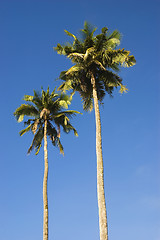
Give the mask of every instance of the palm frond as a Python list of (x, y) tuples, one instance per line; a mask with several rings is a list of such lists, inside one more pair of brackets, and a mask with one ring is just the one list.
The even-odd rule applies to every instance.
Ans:
[(32, 102), (32, 101), (34, 97), (35, 96), (28, 95), (24, 95), (23, 99), (21, 100)]
[(100, 61), (96, 60), (92, 61), (97, 65), (98, 65), (98, 68), (99, 66), (102, 70), (106, 71), (106, 69)]
[(108, 32), (107, 36), (107, 40), (114, 39), (115, 38), (119, 40), (121, 40), (121, 34), (118, 30), (114, 30), (113, 33), (109, 34)]
[(15, 110), (14, 115), (16, 118), (18, 122), (24, 121), (23, 120), (24, 116), (34, 116), (34, 117), (38, 115), (38, 110), (32, 105), (26, 104), (22, 104), (20, 107)]
[(32, 126), (34, 125), (32, 124), (31, 124), (24, 129), (19, 132), (20, 136), (21, 136), (25, 133), (30, 131)]
[(72, 67), (66, 72), (66, 75), (76, 72), (77, 72), (83, 69), (81, 66), (76, 65)]
[(116, 50), (108, 51), (108, 55), (109, 55), (112, 61), (112, 64), (117, 63), (115, 64), (120, 64), (121, 66), (128, 67), (135, 65), (136, 61), (133, 55), (130, 56), (129, 53), (130, 55), (130, 51), (128, 51), (124, 49), (120, 49)]
[(63, 147), (59, 138), (57, 138), (57, 145), (60, 151), (60, 153), (64, 155), (64, 151)]
[(64, 132), (67, 133), (68, 133), (73, 130), (75, 136), (78, 137), (78, 133), (76, 129), (69, 123), (67, 123), (63, 128)]
[(120, 90), (119, 91), (121, 94), (126, 93), (129, 91), (126, 87), (126, 86), (120, 83)]
[(57, 46), (58, 47), (53, 47), (53, 48), (58, 54), (63, 55), (61, 54), (66, 55), (66, 53), (63, 46), (62, 45), (58, 43)]
[(119, 44), (120, 46), (120, 40), (116, 38), (111, 38), (106, 42), (105, 46), (107, 49), (111, 48), (112, 49), (116, 48)]
[(30, 147), (29, 148), (27, 153), (30, 154), (30, 153), (34, 148), (36, 152), (36, 156), (37, 155), (40, 149), (44, 134), (44, 129), (42, 128), (40, 128), (34, 136), (33, 140)]
[(71, 59), (73, 63), (76, 63), (83, 62), (84, 56), (84, 54), (80, 53), (82, 54), (75, 52), (70, 54), (67, 56), (67, 57)]
[(76, 36), (69, 32), (70, 31), (65, 30), (64, 31), (67, 35), (72, 37), (76, 40), (77, 39)]
[(69, 90), (73, 89), (72, 84), (72, 80), (67, 80), (69, 81), (64, 82), (59, 86), (58, 90), (61, 91), (65, 92)]

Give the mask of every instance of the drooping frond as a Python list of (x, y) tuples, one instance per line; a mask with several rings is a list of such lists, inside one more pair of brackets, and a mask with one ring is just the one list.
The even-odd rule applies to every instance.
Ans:
[(66, 111), (61, 111), (61, 112), (56, 114), (52, 117), (54, 117), (54, 119), (59, 118), (63, 116), (68, 116), (66, 117), (72, 118), (72, 116), (75, 116), (77, 114), (83, 114), (79, 112), (74, 110), (68, 110)]
[(14, 117), (15, 116), (18, 122), (24, 121), (23, 120), (24, 116), (32, 116), (34, 117), (38, 115), (38, 110), (32, 105), (26, 104), (22, 104), (19, 108), (18, 107), (14, 113)]
[[(109, 63), (108, 66), (111, 67), (112, 67), (112, 64), (116, 64), (120, 65), (124, 67), (128, 67), (132, 66), (136, 64), (136, 61), (133, 55), (129, 55), (130, 53), (131, 52), (124, 49), (119, 49), (117, 50), (108, 50), (106, 53), (106, 57), (105, 55), (106, 59), (104, 60), (105, 62), (106, 60), (105, 65), (107, 65), (107, 60)], [(108, 61), (109, 58), (110, 61)]]
[(33, 125), (34, 124), (31, 124), (24, 129), (19, 132), (20, 136), (21, 136), (25, 133), (30, 131)]
[(64, 125), (63, 129), (65, 133), (69, 133), (72, 129), (74, 131), (74, 135), (77, 136), (78, 136), (78, 133), (76, 129), (68, 122), (66, 125)]
[(75, 52), (76, 53), (71, 53), (68, 55), (68, 59), (69, 57), (71, 59), (73, 63), (83, 63), (84, 58), (84, 54), (82, 54)]
[(86, 95), (81, 93), (83, 92), (80, 92), (80, 95), (82, 99), (83, 109), (86, 111), (92, 111), (93, 109), (93, 100), (91, 96), (87, 97), (89, 96), (84, 96)]
[(83, 67), (81, 66), (76, 65), (72, 67), (65, 73), (67, 75), (71, 73), (76, 72), (83, 70)]
[(29, 154), (34, 148), (36, 152), (35, 154), (37, 155), (39, 152), (41, 146), (42, 140), (44, 136), (44, 129), (42, 128), (40, 128), (34, 136), (33, 140), (30, 147), (29, 148), (27, 153)]
[(59, 138), (57, 138), (57, 145), (60, 151), (60, 153), (64, 155), (64, 151), (63, 147)]

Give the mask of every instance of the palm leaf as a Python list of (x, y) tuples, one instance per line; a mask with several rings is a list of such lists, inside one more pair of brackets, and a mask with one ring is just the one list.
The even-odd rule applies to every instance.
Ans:
[(87, 49), (85, 54), (84, 57), (84, 61), (86, 61), (86, 60), (91, 53), (95, 51), (95, 48), (93, 47), (91, 47)]
[(30, 147), (29, 148), (27, 153), (30, 154), (30, 153), (34, 148), (36, 151), (36, 155), (37, 155), (40, 149), (42, 140), (44, 135), (44, 129), (42, 128), (40, 128), (34, 136), (33, 140)]
[(83, 62), (84, 56), (84, 54), (80, 53), (82, 54), (75, 52), (77, 53), (73, 52), (75, 53), (70, 53), (67, 57), (71, 59), (73, 63)]
[(32, 101), (34, 97), (35, 96), (28, 95), (24, 95), (23, 100), (32, 102)]
[(63, 31), (67, 34), (67, 35), (72, 37), (76, 40), (77, 39), (76, 36), (66, 30)]
[(65, 73), (67, 75), (72, 73), (77, 72), (83, 69), (81, 66), (78, 66), (76, 65), (72, 67)]
[(37, 116), (38, 114), (38, 110), (32, 105), (27, 104), (23, 104), (18, 108), (17, 108), (15, 112), (14, 113), (14, 114), (18, 121), (19, 122), (23, 121), (23, 119), (25, 115), (28, 116)]
[(63, 147), (59, 138), (57, 140), (57, 146), (59, 147), (60, 153), (64, 155), (64, 151)]
[(19, 132), (20, 136), (21, 136), (25, 133), (29, 131), (30, 131), (31, 128), (33, 124), (30, 124), (29, 126)]
[(108, 48), (114, 49), (116, 46), (120, 45), (120, 40), (116, 38), (112, 38), (107, 41), (105, 46)]

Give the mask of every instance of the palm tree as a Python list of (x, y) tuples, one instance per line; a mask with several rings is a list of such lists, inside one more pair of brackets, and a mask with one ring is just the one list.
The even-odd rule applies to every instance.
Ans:
[(95, 29), (85, 21), (84, 28), (80, 32), (80, 38), (65, 30), (65, 33), (73, 38), (73, 42), (65, 45), (57, 44), (57, 47), (54, 48), (58, 54), (66, 55), (75, 65), (66, 71), (61, 72), (60, 77), (63, 81), (59, 89), (64, 91), (72, 89), (74, 93), (75, 91), (79, 92), (83, 102), (83, 108), (88, 111), (93, 109), (93, 100), (94, 102), (96, 124), (96, 143), (97, 165), (97, 189), (99, 216), (100, 240), (108, 240), (108, 229), (106, 208), (104, 188), (103, 165), (101, 131), (101, 124), (99, 108), (99, 102), (101, 103), (106, 93), (107, 92), (111, 97), (114, 88), (120, 87), (120, 93), (127, 92), (127, 88), (122, 83), (122, 79), (116, 74), (122, 65), (122, 67), (128, 67), (133, 66), (136, 62), (134, 56), (129, 54), (131, 53), (124, 49), (119, 49), (116, 47), (120, 44), (121, 34), (116, 30), (109, 34), (108, 32), (108, 28), (104, 27), (99, 35), (94, 36)]
[(31, 131), (34, 135), (32, 143), (28, 150), (29, 154), (34, 148), (37, 156), (42, 145), (42, 141), (44, 138), (44, 168), (43, 191), (43, 240), (48, 240), (48, 196), (47, 192), (48, 172), (48, 161), (47, 140), (47, 136), (50, 138), (53, 145), (58, 147), (63, 154), (63, 147), (60, 141), (60, 126), (67, 133), (73, 130), (75, 135), (78, 136), (76, 129), (71, 125), (69, 118), (79, 112), (71, 110), (66, 110), (71, 101), (72, 97), (65, 94), (57, 94), (54, 89), (50, 95), (49, 89), (45, 92), (43, 89), (41, 94), (35, 91), (33, 96), (25, 95), (23, 99), (29, 103), (23, 104), (15, 110), (14, 114), (18, 122), (23, 121), (24, 117), (32, 117), (25, 121), (24, 120), (24, 125), (28, 127), (20, 131), (20, 136), (27, 132)]

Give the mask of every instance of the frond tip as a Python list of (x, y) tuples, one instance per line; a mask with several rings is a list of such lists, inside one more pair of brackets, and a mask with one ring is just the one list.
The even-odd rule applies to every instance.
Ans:
[(128, 89), (127, 89), (125, 85), (120, 84), (120, 90), (119, 91), (121, 94), (126, 93), (130, 90)]

